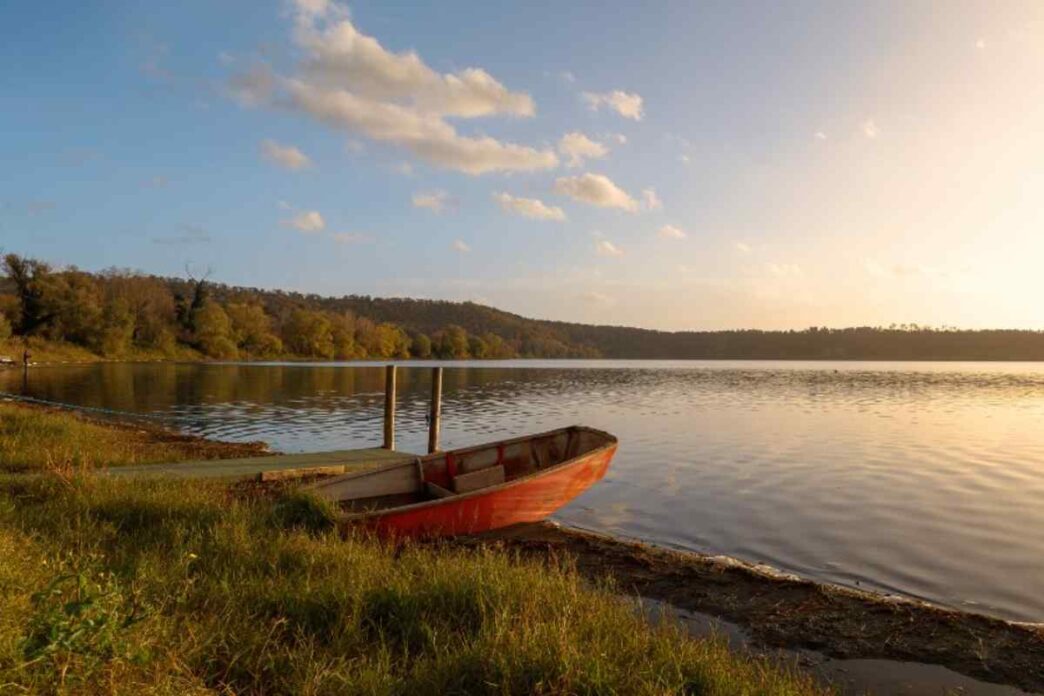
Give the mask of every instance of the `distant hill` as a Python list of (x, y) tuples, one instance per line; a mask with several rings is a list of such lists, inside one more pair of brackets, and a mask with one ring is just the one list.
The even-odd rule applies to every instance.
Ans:
[(57, 270), (40, 261), (7, 255), (0, 280), (0, 337), (28, 335), (70, 343), (111, 358), (146, 353), (182, 357), (189, 351), (215, 358), (261, 358), (302, 357), (324, 359), (388, 358), (478, 358), (765, 359), (956, 360), (1044, 360), (1044, 335), (1041, 331), (936, 329), (914, 326), (768, 331), (752, 330), (671, 332), (531, 319), (476, 303), (361, 296), (334, 297), (222, 285), (201, 280), (164, 278), (117, 270), (89, 273), (73, 268)]

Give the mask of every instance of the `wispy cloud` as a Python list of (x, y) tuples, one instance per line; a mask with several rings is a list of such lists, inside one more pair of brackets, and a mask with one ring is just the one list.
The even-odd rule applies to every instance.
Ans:
[(826, 133), (822, 131), (816, 131), (814, 135), (814, 137), (818, 140), (826, 140), (828, 137)]
[(360, 244), (373, 242), (374, 238), (370, 235), (352, 232), (338, 232), (328, 234), (332, 240), (340, 244)]
[(666, 224), (660, 227), (657, 234), (661, 239), (683, 239), (687, 237), (687, 233), (683, 230), (673, 225)]
[(614, 111), (623, 117), (635, 120), (641, 120), (643, 116), (643, 99), (640, 95), (617, 90), (603, 93), (583, 92), (582, 96), (589, 108), (596, 111), (604, 107)]
[(874, 119), (871, 118), (864, 121), (861, 127), (862, 132), (865, 137), (873, 139), (878, 137), (880, 131)]
[(459, 239), (455, 239), (452, 245), (452, 248), (459, 253), (463, 254), (470, 253), (472, 249), (467, 243)]
[(610, 241), (603, 239), (596, 242), (595, 248), (597, 255), (608, 257), (620, 257), (624, 255), (624, 252)]
[(734, 243), (734, 248), (739, 252), (743, 254), (747, 254), (751, 253), (752, 249), (748, 243), (742, 241), (738, 241)]
[(538, 199), (517, 197), (502, 192), (493, 194), (493, 199), (498, 203), (503, 211), (532, 219), (561, 221), (566, 219), (565, 213), (560, 207), (548, 205)]
[(643, 189), (642, 194), (642, 204), (643, 208), (650, 211), (659, 210), (663, 208), (663, 203), (653, 187)]
[(582, 133), (578, 132), (571, 132), (562, 136), (558, 144), (558, 151), (565, 159), (568, 167), (577, 167), (582, 165), (585, 159), (596, 159), (604, 157), (609, 151), (608, 147), (601, 143), (592, 140)]
[(305, 211), (289, 219), (283, 221), (284, 226), (292, 227), (304, 233), (310, 233), (319, 232), (326, 228), (326, 223), (322, 216), (318, 211)]
[(632, 212), (638, 211), (638, 203), (625, 191), (619, 187), (607, 177), (599, 174), (587, 173), (580, 176), (564, 177), (557, 178), (554, 184), (555, 192), (572, 197), (576, 200), (600, 207), (616, 208)]
[(292, 171), (298, 171), (312, 166), (312, 160), (294, 145), (283, 145), (271, 139), (261, 141), (261, 153), (265, 160)]
[(412, 195), (412, 204), (414, 207), (427, 209), (438, 214), (442, 212), (446, 209), (448, 201), (448, 194), (444, 191), (433, 191), (429, 192), (419, 192)]

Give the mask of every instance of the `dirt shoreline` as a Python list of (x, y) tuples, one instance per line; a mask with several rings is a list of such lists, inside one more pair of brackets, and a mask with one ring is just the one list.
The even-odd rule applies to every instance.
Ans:
[(839, 659), (882, 659), (935, 664), (983, 681), (1012, 686), (1031, 692), (1044, 691), (1044, 627), (1013, 623), (981, 615), (941, 608), (922, 602), (813, 582), (728, 558), (681, 552), (542, 522), (458, 541), (466, 545), (495, 545), (548, 563), (571, 557), (582, 574), (593, 580), (612, 579), (620, 590), (739, 624), (758, 647), (809, 650)]

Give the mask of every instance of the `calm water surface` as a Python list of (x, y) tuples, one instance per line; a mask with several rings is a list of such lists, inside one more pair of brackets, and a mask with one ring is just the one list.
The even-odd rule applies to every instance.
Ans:
[[(760, 561), (812, 578), (904, 594), (1017, 620), (1044, 621), (1044, 364), (520, 361), (500, 363), (445, 363), (443, 446), (449, 448), (576, 423), (607, 429), (620, 437), (621, 447), (606, 480), (556, 515), (562, 523), (649, 540), (660, 544)], [(40, 368), (31, 372), (29, 390), (36, 397), (173, 418), (185, 431), (232, 440), (264, 440), (281, 451), (310, 451), (380, 444), (383, 370), (375, 365), (297, 364), (197, 365), (184, 364)], [(398, 448), (420, 452), (425, 447), (429, 371), (415, 362), (400, 369)], [(20, 388), (20, 372), (0, 372), (0, 391)]]

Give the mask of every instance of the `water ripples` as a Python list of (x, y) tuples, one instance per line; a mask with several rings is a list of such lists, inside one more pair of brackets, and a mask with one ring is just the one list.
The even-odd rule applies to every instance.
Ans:
[[(1044, 569), (1044, 366), (1021, 364), (769, 363), (600, 362), (448, 365), (445, 373), (443, 446), (449, 448), (581, 422), (615, 432), (622, 444), (606, 480), (559, 513), (561, 521), (678, 547), (737, 556), (819, 579), (900, 593), (1019, 620), (1044, 621), (1044, 599), (1038, 593)], [(35, 370), (31, 394), (40, 398), (173, 417), (188, 432), (231, 440), (264, 440), (282, 451), (313, 451), (379, 445), (381, 437), (383, 374), (377, 365), (109, 365)], [(429, 385), (427, 369), (401, 369), (396, 441), (401, 450), (424, 451)], [(0, 389), (14, 389), (16, 374), (0, 372)]]

